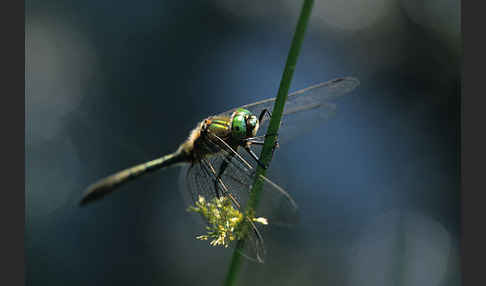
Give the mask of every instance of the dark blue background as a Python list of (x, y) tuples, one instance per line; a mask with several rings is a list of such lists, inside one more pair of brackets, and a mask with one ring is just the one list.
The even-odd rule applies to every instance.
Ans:
[[(232, 251), (212, 248), (194, 238), (201, 230), (186, 211), (178, 184), (178, 169), (169, 169), (129, 184), (103, 201), (81, 209), (76, 204), (84, 188), (94, 180), (118, 170), (174, 151), (198, 121), (207, 116), (237, 106), (276, 95), (301, 1), (31, 1), (26, 2), (26, 225), (25, 237), (27, 285), (218, 285), (224, 279)], [(459, 191), (460, 121), (460, 80), (461, 46), (459, 1), (329, 1), (317, 1), (292, 83), (293, 90), (341, 76), (356, 76), (362, 83), (355, 92), (339, 101), (337, 116), (304, 136), (279, 147), (271, 166), (272, 178), (287, 189), (301, 207), (301, 224), (291, 229), (274, 228), (264, 232), (268, 253), (265, 265), (249, 263), (241, 273), (241, 285), (459, 285), (460, 195)]]

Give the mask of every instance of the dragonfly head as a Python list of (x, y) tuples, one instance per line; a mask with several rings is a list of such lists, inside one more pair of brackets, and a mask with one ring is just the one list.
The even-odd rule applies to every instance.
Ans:
[(233, 138), (240, 140), (245, 138), (252, 137), (256, 136), (259, 126), (259, 122), (258, 118), (249, 111), (243, 108), (239, 108), (233, 113), (231, 121), (231, 131)]

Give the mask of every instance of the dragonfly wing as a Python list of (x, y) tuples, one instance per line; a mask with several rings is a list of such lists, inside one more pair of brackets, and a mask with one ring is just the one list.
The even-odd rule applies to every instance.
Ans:
[[(210, 200), (217, 196), (217, 192), (231, 192), (230, 194), (239, 204), (241, 200), (235, 185), (227, 185), (228, 181), (218, 180), (210, 168), (214, 168), (213, 164), (218, 166), (224, 162), (221, 156), (214, 156), (214, 158), (201, 160), (200, 164), (195, 164), (189, 167), (184, 167), (180, 177), (180, 181), (186, 191), (183, 195), (187, 205), (194, 205), (199, 195), (205, 196), (206, 200)], [(248, 219), (245, 223), (248, 223), (249, 231), (245, 241), (243, 249), (239, 250), (240, 254), (249, 259), (263, 264), (265, 253), (265, 249), (262, 235), (254, 223)], [(199, 217), (198, 222), (203, 225), (207, 223), (202, 216), (196, 216)], [(243, 188), (247, 189), (247, 184), (239, 184), (239, 191)]]
[(194, 205), (192, 190), (192, 189), (197, 187), (198, 186), (193, 184), (195, 184), (194, 179), (195, 178), (191, 177), (195, 175), (190, 176), (189, 173), (194, 171), (193, 169), (192, 171), (193, 165), (188, 164), (186, 165), (185, 165), (180, 168), (178, 182), (179, 186), (179, 190), (183, 198), (185, 206), (187, 207), (193, 205)]
[[(315, 130), (318, 125), (324, 122), (333, 117), (336, 113), (336, 108), (335, 104), (329, 103), (324, 102), (317, 107), (310, 109), (306, 109), (306, 112), (292, 112), (285, 114), (281, 121), (281, 126), (279, 130), (278, 139), (278, 143), (284, 144), (292, 139), (312, 131)], [(266, 127), (265, 125), (263, 130), (262, 128), (261, 134), (266, 134)]]
[[(222, 179), (218, 180), (211, 169), (214, 168), (213, 164), (218, 162), (203, 159), (200, 163), (194, 164), (191, 166), (184, 166), (181, 171), (179, 178), (180, 189), (186, 206), (195, 206), (200, 196), (204, 197), (206, 201), (210, 201), (215, 198), (220, 197), (229, 193), (229, 197), (234, 201), (233, 206), (239, 205), (240, 198), (238, 195), (239, 192), (233, 189), (230, 194), (225, 182), (223, 183)], [(199, 215), (197, 216), (193, 216), (198, 224), (203, 225), (208, 224), (204, 217)]]
[[(221, 181), (221, 185), (231, 193), (238, 201), (237, 207), (245, 206), (248, 200), (251, 187), (255, 179), (256, 171), (248, 162), (252, 160), (247, 153), (241, 154), (227, 145), (224, 146), (223, 156), (216, 156), (213, 160), (213, 165), (219, 168), (224, 165), (224, 171), (219, 174)], [(262, 192), (259, 197), (261, 207), (257, 210), (257, 214), (271, 220), (273, 224), (284, 225), (295, 225), (298, 221), (298, 208), (295, 202), (285, 190), (264, 176), (261, 176), (262, 184)], [(208, 143), (215, 144), (227, 144), (215, 135), (215, 138), (211, 138)], [(223, 162), (217, 162), (220, 158)]]
[[(264, 176), (260, 176), (263, 182), (262, 191), (259, 197), (259, 206), (256, 210), (256, 215), (267, 218), (270, 225), (293, 225), (297, 223), (299, 218), (298, 206), (289, 194), (282, 188)], [(249, 196), (250, 191), (256, 175), (256, 168), (245, 169), (243, 164), (234, 156), (221, 176), (222, 180), (227, 187), (238, 199), (241, 206), (246, 206)], [(239, 154), (243, 157), (245, 154)]]
[[(212, 139), (208, 139), (204, 144), (214, 144), (210, 148), (220, 148), (220, 152), (209, 157), (205, 158), (198, 163), (187, 169), (184, 188), (188, 191), (183, 195), (191, 198), (185, 202), (195, 203), (200, 194), (209, 200), (220, 195), (230, 195), (234, 201), (235, 207), (243, 211), (249, 197), (250, 190), (255, 178), (256, 170), (250, 163), (252, 159), (245, 153), (240, 153), (228, 146), (221, 147), (221, 143), (216, 142)], [(259, 206), (256, 213), (258, 216), (262, 216), (270, 220), (272, 224), (289, 225), (297, 223), (298, 219), (298, 209), (297, 205), (286, 191), (268, 179), (262, 176), (263, 186)], [(225, 168), (223, 172), (219, 172), (224, 164)]]
[(247, 222), (250, 228), (248, 233), (245, 238), (244, 245), (242, 249), (238, 250), (241, 255), (248, 259), (259, 263), (263, 263), (266, 255), (266, 251), (263, 238), (259, 230), (254, 223), (248, 220)]
[(208, 137), (201, 145), (201, 148), (205, 148), (208, 150), (220, 150), (218, 153), (204, 158), (190, 166), (183, 167), (179, 177), (179, 182), (186, 205), (194, 205), (200, 195), (209, 200), (224, 194), (231, 193), (237, 203), (236, 207), (239, 207), (239, 203), (241, 199), (239, 193), (246, 193), (246, 187), (243, 191), (240, 185), (236, 186), (230, 185), (228, 187), (221, 177), (219, 179), (217, 175), (223, 164), (229, 165), (232, 168), (239, 168), (242, 173), (248, 172), (252, 166), (242, 158), (239, 160), (232, 161), (230, 157), (234, 157), (235, 151), (230, 147), (222, 146)]
[[(315, 108), (324, 102), (330, 102), (336, 98), (347, 94), (356, 88), (359, 84), (359, 80), (352, 77), (341, 77), (343, 78), (338, 78), (325, 82), (320, 83), (291, 93), (289, 94), (285, 105), (284, 114), (293, 113)], [(252, 111), (254, 113), (258, 113), (264, 109), (272, 110), (274, 105), (275, 97), (248, 104), (239, 107)], [(221, 114), (222, 115), (229, 115), (237, 108), (234, 108)]]
[(183, 184), (183, 188), (186, 192), (182, 193), (187, 206), (194, 206), (197, 201), (199, 196), (202, 196), (208, 200), (213, 199), (216, 195), (213, 185), (213, 180), (212, 176), (208, 171), (202, 164), (195, 164), (185, 168), (181, 172), (181, 184)]
[[(321, 123), (330, 118), (335, 114), (336, 108), (332, 102), (333, 100), (349, 93), (359, 85), (359, 80), (352, 77), (342, 77), (308, 87), (289, 94), (285, 106), (281, 126), (281, 131), (279, 135), (280, 142), (290, 139), (303, 132), (311, 130), (313, 125)], [(254, 114), (259, 115), (262, 110), (266, 109), (271, 112), (273, 109), (275, 98), (272, 98), (241, 106), (240, 108), (244, 108), (250, 111)], [(265, 133), (269, 120), (262, 123), (260, 130)], [(237, 108), (233, 108), (221, 114), (228, 116)]]

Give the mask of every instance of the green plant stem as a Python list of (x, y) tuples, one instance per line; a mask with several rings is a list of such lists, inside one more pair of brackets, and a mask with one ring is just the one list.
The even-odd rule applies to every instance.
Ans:
[[(304, 1), (289, 52), (276, 99), (272, 113), (260, 158), (261, 162), (268, 167), (273, 156), (273, 151), (277, 138), (278, 131), (283, 113), (284, 108), (293, 75), (302, 44), (314, 1), (312, 0), (304, 0)], [(260, 193), (262, 189), (263, 183), (261, 176), (265, 176), (266, 170), (258, 165), (255, 178), (246, 207), (246, 212), (251, 211), (256, 209), (258, 205)], [(242, 258), (239, 252), (244, 246), (244, 240), (240, 240), (236, 245), (225, 281), (226, 286), (234, 285), (242, 262)]]

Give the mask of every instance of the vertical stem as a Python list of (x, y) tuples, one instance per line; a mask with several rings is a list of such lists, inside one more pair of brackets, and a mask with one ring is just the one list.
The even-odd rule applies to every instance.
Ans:
[(236, 280), (242, 261), (242, 257), (238, 250), (239, 249), (243, 249), (244, 245), (244, 240), (239, 240), (233, 253), (231, 261), (224, 285), (227, 286), (235, 285)]
[[(273, 109), (260, 159), (263, 164), (268, 166), (273, 156), (273, 150), (276, 140), (285, 104), (296, 65), (313, 5), (314, 0), (304, 0), (304, 1), (293, 38), (280, 84), (277, 97)], [(249, 199), (246, 208), (247, 211), (253, 211), (258, 205), (259, 198), (263, 183), (261, 176), (265, 175), (266, 171), (258, 164), (254, 183), (251, 190)], [(234, 251), (225, 282), (225, 286), (235, 285), (235, 283), (242, 260), (239, 250), (243, 248), (245, 242), (242, 240), (237, 243), (236, 249)]]

